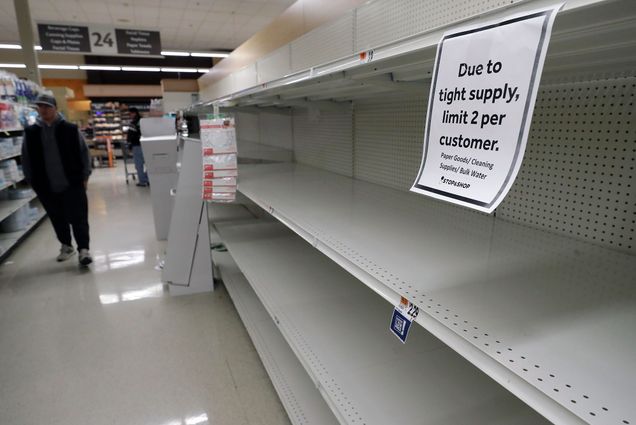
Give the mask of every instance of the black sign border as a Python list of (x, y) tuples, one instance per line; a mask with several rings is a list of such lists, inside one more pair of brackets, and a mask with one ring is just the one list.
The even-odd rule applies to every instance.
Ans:
[[(115, 30), (117, 49), (118, 52), (117, 55), (122, 56), (127, 56), (150, 57), (161, 57), (162, 46), (161, 39), (161, 32), (157, 30), (138, 29), (124, 28), (119, 28), (115, 27), (114, 30)], [(121, 53), (120, 48), (124, 45), (126, 40), (120, 40), (119, 33), (117, 32), (125, 32), (127, 31), (141, 31), (151, 33), (157, 33), (157, 39), (159, 45), (155, 46), (158, 53), (154, 54), (153, 53), (145, 54)]]
[[(36, 22), (38, 32), (38, 36), (39, 42), (42, 47), (42, 51), (48, 53), (71, 54), (84, 55), (92, 53), (91, 47), (90, 34), (90, 26), (75, 23), (62, 23), (40, 22)], [(62, 51), (58, 51), (53, 49), (45, 49), (45, 43), (42, 39), (42, 35), (41, 26), (59, 26), (81, 28), (86, 30), (86, 40), (88, 44), (88, 48), (89, 50), (71, 51), (66, 50)], [(47, 39), (50, 45), (50, 38)]]

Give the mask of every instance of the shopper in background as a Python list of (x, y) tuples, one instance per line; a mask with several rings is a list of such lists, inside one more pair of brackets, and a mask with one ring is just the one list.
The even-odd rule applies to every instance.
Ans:
[(36, 124), (26, 127), (22, 153), (22, 161), (25, 178), (37, 194), (54, 228), (56, 235), (62, 245), (56, 261), (65, 261), (75, 254), (71, 237), (71, 227), (78, 248), (80, 265), (86, 266), (92, 262), (89, 250), (88, 202), (86, 192), (88, 179), (91, 173), (90, 156), (85, 142), (77, 126), (66, 121), (58, 112), (55, 97), (48, 95), (40, 95), (35, 102), (39, 115)]
[(133, 107), (129, 109), (130, 118), (130, 125), (127, 134), (127, 141), (132, 151), (134, 161), (138, 179), (137, 186), (149, 186), (149, 182), (147, 174), (144, 169), (144, 161), (143, 152), (140, 143), (141, 134), (140, 127), (140, 121), (141, 117), (138, 109)]

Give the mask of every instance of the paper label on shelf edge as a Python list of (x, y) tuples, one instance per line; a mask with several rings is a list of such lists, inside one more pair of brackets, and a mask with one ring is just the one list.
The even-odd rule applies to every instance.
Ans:
[(406, 342), (412, 323), (417, 317), (419, 313), (419, 308), (409, 301), (408, 299), (401, 297), (401, 303), (394, 308), (391, 320), (390, 327), (391, 332), (403, 343), (407, 343)]
[(454, 29), (445, 33), (438, 45), (429, 99), (423, 152), (420, 170), (411, 191), (455, 204), (490, 213), (500, 204), (514, 183), (523, 159), (540, 79), (554, 19), (563, 4), (552, 7), (514, 15), (489, 23)]
[(360, 53), (359, 56), (361, 63), (370, 63), (374, 58), (374, 51), (375, 50), (371, 49)]

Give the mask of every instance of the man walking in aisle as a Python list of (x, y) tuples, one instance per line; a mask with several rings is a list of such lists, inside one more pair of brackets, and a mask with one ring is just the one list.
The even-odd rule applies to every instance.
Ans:
[(141, 117), (138, 109), (134, 107), (129, 109), (130, 119), (130, 124), (127, 133), (127, 142), (131, 148), (137, 174), (138, 180), (137, 186), (149, 186), (149, 182), (147, 174), (144, 168), (144, 158), (142, 148), (140, 144), (141, 133), (140, 126), (140, 121)]
[(39, 117), (35, 124), (26, 128), (22, 152), (22, 161), (25, 178), (37, 194), (52, 223), (57, 237), (62, 245), (56, 261), (65, 261), (75, 254), (71, 238), (71, 227), (79, 252), (79, 263), (85, 267), (92, 262), (89, 250), (88, 202), (86, 192), (87, 184), (91, 171), (89, 150), (77, 126), (66, 121), (58, 112), (55, 97), (48, 95), (40, 95), (36, 101)]

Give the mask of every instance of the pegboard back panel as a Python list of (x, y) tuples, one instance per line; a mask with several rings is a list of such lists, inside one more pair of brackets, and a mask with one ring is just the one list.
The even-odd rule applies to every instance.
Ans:
[(214, 93), (215, 98), (229, 95), (235, 91), (234, 79), (234, 75), (230, 74), (225, 77), (213, 86), (217, 89)]
[(346, 176), (353, 177), (353, 119), (351, 110), (333, 111), (324, 111), (299, 108), (293, 110), (293, 127), (294, 157), (297, 162), (312, 166)]
[(424, 94), (418, 97), (406, 98), (397, 97), (390, 99), (376, 99), (356, 102), (354, 106), (355, 139), (354, 144), (354, 177), (366, 181), (379, 184), (400, 190), (409, 190), (418, 172), (423, 148), (423, 139), (428, 95)]
[(292, 117), (291, 110), (283, 110), (279, 112), (260, 112), (259, 139), (261, 143), (268, 146), (272, 146), (290, 150), (291, 151), (293, 146), (292, 133)]
[(478, 1), (470, 0), (375, 0), (360, 6), (356, 11), (356, 24), (355, 45), (356, 51), (361, 51), (379, 46), (410, 36), (444, 26), (450, 25), (464, 19), (519, 2), (524, 0), (482, 0)]
[(257, 62), (258, 80), (259, 83), (263, 83), (275, 80), (283, 77), (291, 72), (291, 45), (287, 44), (264, 57)]
[[(636, 254), (634, 235), (636, 231), (636, 192), (634, 188), (634, 167), (636, 163), (636, 124), (633, 119), (636, 78), (621, 76), (616, 77), (606, 76), (602, 79), (542, 85), (538, 95), (526, 152), (520, 172), (511, 190), (496, 212), (498, 218), (569, 236)], [(418, 98), (388, 99), (356, 102), (354, 106), (355, 139), (354, 148), (354, 176), (359, 179), (406, 191), (410, 189), (419, 168), (423, 143), (427, 95)]]
[[(425, 120), (427, 106), (428, 92), (424, 91), (418, 95), (409, 97), (395, 96), (382, 99), (372, 99), (355, 102), (354, 107), (354, 178), (404, 191), (409, 190), (418, 173), (422, 155)], [(429, 212), (435, 211), (444, 220), (451, 219), (467, 233), (484, 232), (484, 225), (491, 225), (485, 214), (469, 210), (465, 208), (431, 198), (413, 194), (409, 202), (404, 202), (403, 197), (398, 201), (385, 197), (381, 202), (399, 202), (403, 210), (415, 211), (425, 209)]]
[(234, 78), (233, 85), (234, 83), (233, 90), (238, 91), (253, 87), (258, 84), (257, 77), (257, 63), (252, 64), (247, 66), (232, 74)]
[(636, 164), (636, 123), (633, 116), (636, 91), (636, 77), (608, 78), (598, 80), (542, 85), (538, 96), (524, 160), (518, 176), (510, 192), (497, 211), (498, 217), (538, 227), (635, 253), (636, 209), (636, 191), (634, 187), (634, 168)]
[(353, 12), (349, 12), (335, 21), (321, 26), (291, 42), (291, 61), (292, 71), (297, 71), (307, 69), (317, 65), (326, 63), (333, 60), (341, 58), (354, 53), (354, 16)]
[(259, 113), (240, 112), (235, 113), (236, 125), (236, 135), (239, 142), (243, 141), (255, 143), (259, 142)]

